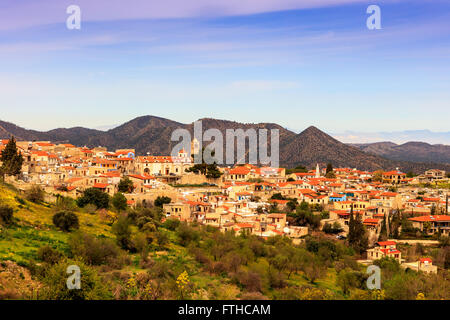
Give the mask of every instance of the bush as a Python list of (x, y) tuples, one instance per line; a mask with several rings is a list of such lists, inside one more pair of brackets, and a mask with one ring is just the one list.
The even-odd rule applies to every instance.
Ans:
[(160, 207), (164, 206), (163, 205), (163, 204), (167, 204), (171, 202), (171, 198), (166, 196), (158, 196), (154, 202), (154, 205)]
[(63, 211), (56, 213), (53, 217), (53, 221), (54, 225), (60, 229), (65, 232), (68, 232), (74, 229), (78, 229), (79, 227), (79, 220), (77, 215), (71, 212)]
[(161, 226), (169, 230), (174, 231), (177, 229), (180, 224), (180, 220), (172, 218), (168, 218)]
[(176, 233), (179, 238), (179, 241), (182, 246), (187, 246), (190, 242), (194, 242), (198, 241), (199, 237), (199, 235), (197, 231), (186, 223), (183, 223), (178, 226)]
[(113, 233), (116, 235), (116, 239), (117, 243), (121, 248), (134, 252), (136, 251), (136, 249), (131, 239), (131, 223), (127, 216), (120, 216), (117, 221), (113, 224), (112, 229)]
[[(43, 289), (39, 292), (40, 294), (39, 298), (46, 300), (100, 300), (112, 298), (111, 294), (107, 289), (102, 280), (93, 268), (86, 266), (83, 262), (74, 260), (63, 260), (48, 269), (42, 281), (44, 285)], [(78, 266), (80, 268), (81, 278), (80, 277), (81, 284), (80, 289), (73, 289), (71, 290), (67, 288), (67, 281), (70, 274), (67, 274), (67, 268), (72, 265)]]
[(109, 206), (109, 195), (102, 191), (96, 188), (88, 188), (83, 192), (83, 196), (79, 198), (78, 197), (77, 204), (79, 207), (83, 207), (90, 203), (90, 204), (94, 204), (97, 208), (101, 209), (102, 208), (108, 208)]
[(338, 222), (334, 222), (333, 224), (327, 223), (324, 224), (322, 231), (328, 234), (337, 234), (342, 232), (344, 230)]
[(111, 201), (115, 209), (120, 212), (121, 211), (125, 210), (127, 207), (127, 200), (125, 196), (121, 193), (119, 192), (115, 194), (114, 195)]
[(27, 200), (28, 200), (35, 203), (39, 203), (44, 201), (44, 192), (42, 188), (37, 185), (33, 185), (29, 190), (27, 190), (25, 195)]
[(0, 223), (4, 225), (9, 225), (12, 223), (13, 215), (13, 208), (10, 207), (5, 205), (1, 205), (3, 206), (0, 206)]
[(75, 200), (69, 197), (58, 196), (55, 205), (55, 209), (56, 207), (57, 211), (72, 211), (76, 210), (77, 206), (76, 205)]
[(87, 264), (92, 265), (112, 264), (121, 268), (121, 261), (117, 259), (121, 256), (120, 250), (114, 242), (108, 239), (99, 239), (91, 235), (78, 232), (78, 233), (73, 234), (69, 240), (69, 245), (72, 255), (78, 258), (82, 258)]
[(41, 247), (37, 250), (37, 255), (38, 259), (42, 261), (51, 265), (53, 265), (59, 262), (62, 256), (62, 254), (48, 245)]

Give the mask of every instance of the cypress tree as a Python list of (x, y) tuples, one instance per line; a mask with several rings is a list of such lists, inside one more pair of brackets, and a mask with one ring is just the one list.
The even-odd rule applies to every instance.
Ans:
[(379, 236), (378, 241), (383, 241), (387, 240), (387, 229), (386, 222), (386, 218), (384, 215), (383, 219)]
[(348, 242), (350, 246), (358, 252), (361, 253), (367, 249), (368, 242), (368, 238), (367, 238), (365, 229), (360, 215), (356, 214), (356, 217), (353, 216), (353, 206), (352, 204), (350, 214), (349, 227)]
[(11, 137), (8, 142), (8, 143), (2, 151), (0, 159), (2, 162), (1, 171), (3, 178), (5, 174), (12, 175), (17, 175), (21, 173), (23, 159), (22, 155), (18, 151), (14, 137)]

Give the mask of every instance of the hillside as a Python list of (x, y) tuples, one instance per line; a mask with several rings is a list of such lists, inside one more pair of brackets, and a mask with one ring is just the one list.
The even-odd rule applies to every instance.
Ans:
[[(98, 290), (103, 290), (101, 299), (177, 299), (182, 298), (176, 284), (176, 278), (186, 270), (188, 276), (187, 287), (184, 294), (191, 299), (256, 299), (279, 298), (290, 294), (269, 283), (265, 275), (267, 267), (273, 263), (265, 256), (271, 252), (276, 252), (275, 245), (287, 245), (277, 241), (268, 243), (251, 238), (247, 242), (256, 247), (251, 250), (261, 251), (259, 255), (247, 251), (245, 261), (238, 255), (239, 259), (230, 264), (231, 250), (250, 250), (249, 247), (243, 249), (244, 240), (230, 234), (226, 236), (203, 228), (182, 226), (173, 228), (168, 224), (159, 226), (157, 232), (165, 234), (165, 241), (158, 240), (150, 241), (144, 251), (127, 251), (116, 247), (116, 237), (112, 232), (112, 223), (98, 212), (93, 214), (78, 208), (75, 212), (80, 220), (80, 229), (77, 233), (59, 231), (52, 223), (52, 215), (59, 210), (56, 204), (44, 202), (37, 204), (26, 200), (14, 187), (0, 183), (0, 206), (11, 206), (15, 211), (12, 225), (3, 225), (0, 218), (0, 299), (34, 299), (42, 297), (46, 290), (52, 290), (52, 299), (58, 297), (60, 286), (54, 288), (48, 281), (47, 273), (60, 265), (50, 263), (57, 252), (60, 263), (74, 263), (80, 266), (85, 273), (95, 274), (102, 282), (93, 285), (99, 286)], [(336, 271), (332, 268), (324, 268), (318, 279), (312, 284), (302, 272), (296, 271), (287, 280), (284, 276), (277, 281), (287, 281), (284, 285), (299, 290), (296, 294), (298, 298), (343, 298), (342, 292), (336, 285)], [(209, 243), (214, 243), (217, 249), (221, 248), (214, 257), (201, 252), (200, 248)], [(139, 235), (145, 234), (134, 225), (130, 229), (132, 241), (138, 243)], [(53, 250), (53, 258), (39, 256), (38, 249), (48, 246)], [(65, 286), (66, 276), (62, 271), (60, 280)], [(241, 264), (242, 271), (238, 274), (234, 270)], [(147, 237), (155, 237), (155, 233), (149, 232)], [(78, 237), (76, 241), (71, 243), (71, 237)], [(236, 251), (236, 255), (245, 252)]]
[[(450, 163), (436, 163), (445, 159), (437, 153), (432, 153), (420, 158), (418, 162), (405, 161), (405, 159), (416, 159), (410, 155), (418, 153), (409, 145), (410, 152), (404, 156), (392, 157), (390, 161), (383, 152), (387, 152), (388, 145), (383, 145), (381, 149), (373, 148), (365, 149), (361, 146), (355, 147), (342, 143), (315, 127), (310, 127), (298, 134), (273, 123), (242, 123), (231, 121), (207, 118), (202, 119), (203, 131), (212, 128), (219, 129), (225, 138), (225, 129), (278, 129), (280, 134), (280, 166), (293, 167), (300, 165), (313, 167), (318, 163), (325, 166), (330, 161), (335, 167), (340, 166), (355, 167), (364, 170), (393, 169), (397, 167), (404, 171), (422, 172), (430, 168), (437, 168), (450, 171)], [(178, 128), (186, 129), (193, 133), (193, 124), (185, 124), (154, 116), (142, 116), (127, 122), (106, 132), (78, 127), (66, 129), (56, 129), (45, 132), (24, 129), (10, 123), (0, 121), (0, 138), (7, 138), (13, 134), (19, 139), (42, 140), (49, 140), (57, 142), (68, 142), (78, 146), (105, 146), (109, 149), (124, 148), (135, 148), (137, 153), (143, 155), (147, 153), (158, 155), (169, 155), (175, 143), (170, 141), (172, 132)]]

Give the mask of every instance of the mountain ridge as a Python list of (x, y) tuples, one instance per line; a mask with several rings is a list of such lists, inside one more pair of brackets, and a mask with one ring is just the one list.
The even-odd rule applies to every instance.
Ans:
[[(318, 163), (323, 166), (330, 162), (336, 167), (341, 166), (355, 167), (362, 170), (394, 169), (398, 166), (401, 170), (420, 172), (430, 168), (437, 168), (450, 171), (450, 164), (439, 164), (432, 161), (420, 162), (411, 162), (400, 159), (388, 159), (373, 152), (373, 150), (365, 151), (362, 145), (350, 145), (343, 143), (327, 134), (314, 126), (310, 126), (298, 134), (275, 123), (241, 123), (230, 120), (222, 120), (211, 118), (201, 118), (203, 131), (213, 128), (219, 129), (225, 138), (225, 129), (278, 129), (280, 137), (280, 165), (287, 167), (294, 167), (298, 165), (313, 167)], [(179, 142), (170, 141), (171, 134), (176, 128), (185, 129), (193, 134), (194, 123), (186, 124), (156, 116), (147, 115), (135, 118), (107, 131), (103, 131), (81, 127), (59, 128), (46, 131), (28, 130), (11, 123), (0, 120), (0, 138), (9, 138), (12, 134), (19, 140), (49, 140), (55, 142), (65, 142), (80, 146), (94, 147), (103, 145), (109, 149), (128, 148), (134, 148), (138, 154), (145, 155), (146, 153), (164, 155), (170, 154), (171, 149)], [(271, 150), (270, 139), (268, 137), (268, 150)]]

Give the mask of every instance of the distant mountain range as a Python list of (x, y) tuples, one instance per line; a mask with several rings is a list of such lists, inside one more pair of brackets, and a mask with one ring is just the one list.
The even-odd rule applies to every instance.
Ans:
[[(410, 157), (394, 159), (388, 159), (374, 152), (375, 147), (366, 151), (364, 145), (353, 146), (342, 143), (315, 127), (310, 127), (298, 134), (273, 123), (265, 123), (253, 124), (207, 118), (202, 119), (203, 130), (217, 127), (225, 135), (225, 129), (279, 129), (280, 137), (280, 165), (287, 167), (294, 167), (300, 164), (312, 169), (317, 163), (323, 166), (330, 162), (336, 167), (355, 167), (362, 170), (393, 169), (397, 167), (404, 171), (422, 172), (430, 168), (438, 168), (450, 171), (450, 163), (430, 163), (441, 161), (440, 157), (429, 159), (419, 162), (403, 161), (407, 159), (411, 161)], [(178, 142), (171, 142), (170, 138), (173, 131), (178, 128), (184, 128), (193, 133), (193, 123), (185, 124), (154, 116), (141, 116), (107, 131), (96, 130), (79, 127), (54, 129), (46, 132), (25, 129), (8, 122), (0, 121), (0, 138), (9, 138), (12, 134), (19, 140), (48, 140), (56, 142), (68, 142), (78, 146), (104, 146), (109, 149), (126, 148), (134, 148), (138, 154), (144, 155), (148, 152), (155, 155), (169, 155), (173, 146)], [(387, 146), (381, 149), (386, 150)]]
[(410, 142), (399, 145), (391, 142), (377, 142), (379, 143), (359, 144), (352, 144), (362, 150), (362, 151), (394, 160), (407, 160), (417, 162), (434, 162), (450, 164), (450, 146), (440, 144), (434, 145), (422, 142)]
[(428, 130), (406, 130), (408, 131), (385, 132), (375, 132), (371, 133), (351, 131), (347, 131), (340, 133), (329, 133), (335, 138), (345, 143), (358, 143), (365, 144), (385, 141), (389, 141), (398, 144), (402, 144), (413, 141), (419, 141), (431, 144), (439, 144), (450, 145), (450, 132), (435, 132)]

